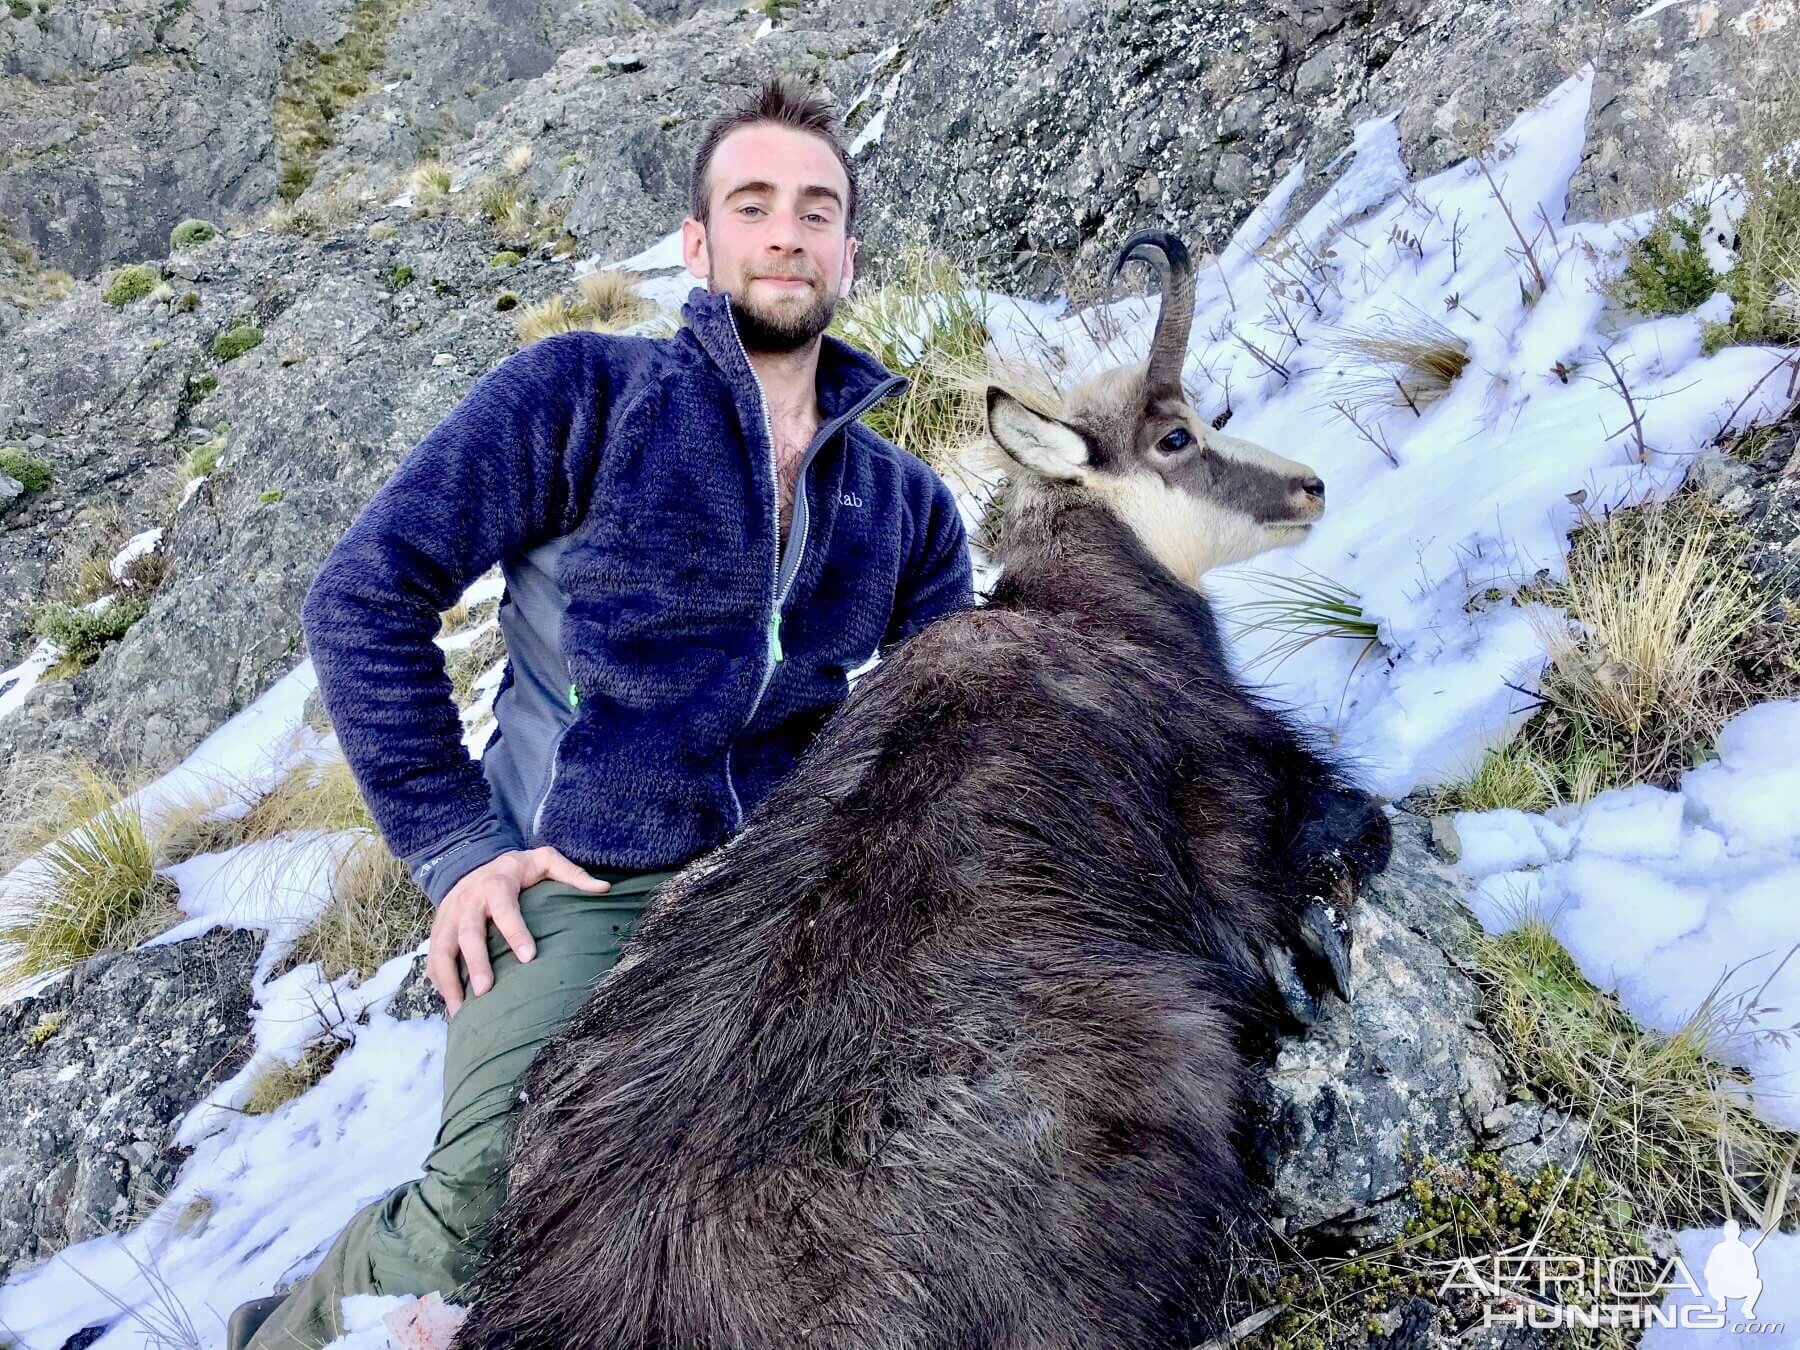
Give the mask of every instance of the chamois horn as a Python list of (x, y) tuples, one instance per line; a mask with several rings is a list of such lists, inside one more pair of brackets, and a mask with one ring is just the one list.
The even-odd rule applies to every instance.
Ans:
[(1133, 260), (1145, 262), (1155, 270), (1160, 281), (1161, 300), (1145, 372), (1145, 391), (1179, 390), (1194, 310), (1194, 279), (1190, 255), (1179, 237), (1164, 229), (1144, 229), (1134, 233), (1123, 242), (1107, 278), (1109, 304), (1114, 282), (1126, 263)]

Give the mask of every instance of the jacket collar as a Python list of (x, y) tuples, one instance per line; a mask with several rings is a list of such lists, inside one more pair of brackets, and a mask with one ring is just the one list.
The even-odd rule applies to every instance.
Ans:
[[(827, 420), (905, 389), (910, 381), (890, 371), (874, 357), (828, 333), (821, 334), (817, 378), (818, 400)], [(758, 386), (739, 339), (728, 292), (714, 291), (698, 285), (692, 288), (680, 311), (685, 325), (676, 338), (697, 344), (747, 400)]]

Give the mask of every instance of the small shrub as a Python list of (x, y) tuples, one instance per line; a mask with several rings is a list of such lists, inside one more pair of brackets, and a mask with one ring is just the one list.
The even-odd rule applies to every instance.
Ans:
[(216, 376), (208, 373), (189, 380), (188, 385), (188, 391), (190, 402), (197, 405), (218, 388), (219, 381)]
[(202, 219), (191, 218), (181, 221), (171, 232), (170, 239), (171, 249), (194, 246), (212, 241), (218, 234), (217, 228), (210, 222)]
[(281, 502), (283, 494), (280, 489), (270, 489), (260, 493), (259, 501), (265, 504), (271, 504)]
[(383, 221), (369, 224), (366, 231), (367, 238), (374, 242), (382, 242), (394, 238), (398, 232), (398, 227)]
[(35, 635), (55, 643), (62, 653), (62, 660), (57, 668), (63, 674), (72, 673), (70, 668), (82, 668), (90, 664), (108, 644), (122, 637), (148, 610), (148, 599), (134, 597), (127, 599), (115, 599), (95, 610), (80, 606), (52, 602), (39, 606), (34, 613), (33, 628)]
[(218, 334), (211, 344), (211, 354), (221, 362), (233, 360), (260, 345), (263, 340), (263, 331), (252, 323), (240, 323)]
[(1703, 225), (1699, 208), (1684, 204), (1661, 214), (1648, 234), (1628, 247), (1625, 267), (1614, 284), (1614, 297), (1630, 308), (1653, 314), (1678, 314), (1688, 312), (1709, 298), (1718, 288), (1720, 279), (1709, 263), (1703, 247)]
[(0, 447), (0, 471), (18, 481), (27, 492), (39, 492), (48, 487), (52, 477), (49, 465), (19, 447)]
[(125, 267), (113, 274), (101, 296), (106, 303), (119, 307), (147, 296), (159, 285), (162, 279), (156, 269), (147, 265), (139, 264)]
[(402, 289), (412, 281), (414, 273), (413, 268), (409, 265), (397, 265), (391, 269), (388, 278), (391, 289), (396, 290)]
[(187, 478), (206, 477), (216, 473), (219, 460), (227, 446), (227, 436), (219, 435), (210, 441), (194, 447), (188, 454), (184, 466)]
[(496, 311), (505, 312), (514, 309), (520, 301), (517, 293), (507, 290), (500, 293), (494, 301), (494, 307)]
[(188, 290), (175, 302), (174, 309), (180, 312), (192, 312), (198, 308), (200, 297), (196, 291)]
[(280, 360), (280, 365), (284, 368), (297, 364), (305, 359), (304, 353), (296, 352), (283, 354)]
[(61, 1028), (67, 1016), (64, 1009), (55, 1009), (43, 1014), (34, 1025), (25, 1031), (25, 1038), (27, 1045), (34, 1049), (39, 1048), (51, 1039)]
[(504, 266), (509, 267), (515, 266), (522, 261), (521, 254), (511, 250), (503, 250), (494, 254), (490, 260), (489, 267), (496, 267)]

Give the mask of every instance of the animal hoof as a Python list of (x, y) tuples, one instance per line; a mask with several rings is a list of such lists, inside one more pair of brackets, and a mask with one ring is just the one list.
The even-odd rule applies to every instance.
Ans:
[(1310, 1026), (1318, 1020), (1322, 1012), (1321, 1004), (1299, 972), (1291, 952), (1283, 946), (1272, 946), (1263, 953), (1263, 964), (1284, 1006), (1296, 1023), (1303, 1027)]
[(1350, 954), (1352, 936), (1348, 906), (1340, 899), (1315, 896), (1307, 900), (1301, 912), (1298, 929), (1301, 948), (1329, 975), (1329, 985), (1348, 1003), (1351, 996), (1352, 982)]

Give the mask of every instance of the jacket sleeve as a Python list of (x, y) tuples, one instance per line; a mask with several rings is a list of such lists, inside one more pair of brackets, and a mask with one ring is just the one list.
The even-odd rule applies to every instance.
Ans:
[(927, 520), (909, 564), (902, 572), (901, 585), (882, 649), (910, 637), (941, 616), (974, 605), (972, 563), (967, 544), (965, 527), (953, 493), (945, 482), (932, 473), (933, 486)]
[(324, 702), (350, 769), (382, 834), (436, 906), (468, 870), (524, 844), (498, 814), (482, 771), (469, 754), (437, 636), (441, 612), (453, 605), (467, 585), (501, 558), (565, 531), (583, 499), (598, 457), (609, 398), (608, 339), (589, 331), (549, 337), (511, 355), (477, 380), (463, 400), (402, 459), (390, 479), (372, 496), (321, 565), (302, 606), (302, 625)]

